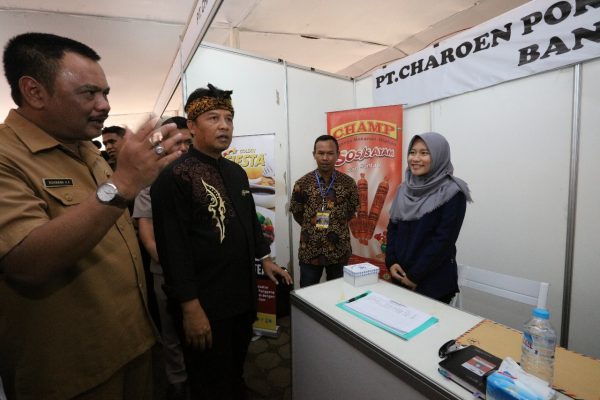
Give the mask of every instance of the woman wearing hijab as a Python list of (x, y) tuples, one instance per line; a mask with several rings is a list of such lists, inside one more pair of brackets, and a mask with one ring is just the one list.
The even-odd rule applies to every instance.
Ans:
[(472, 202), (468, 185), (463, 181), (453, 176), (453, 168), (450, 158), (449, 144), (443, 136), (433, 131), (414, 136), (409, 144), (408, 161), (404, 182), (399, 187), (391, 209), (387, 235), (386, 264), (394, 280), (404, 286), (426, 296), (449, 303), (459, 289), (457, 284), (456, 243), (465, 214), (467, 201)]

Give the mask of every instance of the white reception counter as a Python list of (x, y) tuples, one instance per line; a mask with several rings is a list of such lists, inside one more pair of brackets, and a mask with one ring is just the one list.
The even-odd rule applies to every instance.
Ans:
[[(439, 360), (438, 350), (447, 341), (458, 337), (481, 322), (483, 318), (462, 311), (389, 283), (381, 281), (372, 285), (355, 287), (339, 279), (294, 291), (291, 295), (292, 313), (292, 372), (294, 400), (334, 400), (369, 400), (398, 398), (411, 399), (472, 399), (474, 395), (440, 375), (437, 369)], [(339, 308), (335, 305), (367, 290), (371, 290), (396, 300), (401, 303), (437, 317), (439, 322), (413, 338), (407, 341), (362, 320)]]

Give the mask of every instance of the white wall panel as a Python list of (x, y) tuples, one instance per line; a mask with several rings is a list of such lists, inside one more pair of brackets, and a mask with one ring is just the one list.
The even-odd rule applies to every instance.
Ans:
[(430, 103), (405, 109), (404, 108), (403, 117), (403, 156), (405, 163), (403, 166), (403, 173), (406, 167), (408, 148), (408, 144), (413, 136), (422, 133), (431, 131), (431, 121), (430, 119), (431, 107)]
[(210, 83), (222, 89), (233, 90), (232, 100), (235, 111), (235, 135), (244, 135), (273, 132), (284, 135), (285, 123), (285, 106), (282, 96), (285, 87), (284, 82), (285, 78), (283, 64), (217, 48), (203, 47), (199, 48), (185, 73), (186, 83), (185, 87), (186, 97), (196, 88), (203, 87)]
[[(450, 140), (455, 174), (470, 183), (475, 203), (469, 205), (458, 245), (458, 262), (490, 270), (551, 283), (548, 305), (552, 314), (552, 322), (559, 333), (561, 326), (566, 241), (571, 142), (574, 68), (570, 67), (404, 110), (404, 153), (411, 136), (432, 129), (443, 134)], [(600, 342), (596, 339), (600, 328), (600, 292), (597, 284), (600, 280), (600, 174), (600, 112), (600, 60), (586, 62), (582, 68), (581, 129), (571, 308), (570, 313), (569, 349), (600, 358)], [(521, 329), (532, 307), (469, 289), (463, 289), (464, 306), (470, 311)], [(357, 96), (371, 96), (364, 86), (367, 77), (357, 84)], [(357, 98), (357, 105), (372, 104), (369, 99)]]
[(361, 79), (355, 80), (355, 94), (356, 98), (355, 100), (356, 108), (366, 108), (374, 106), (373, 97), (373, 91), (372, 76), (370, 75)]
[[(458, 245), (458, 262), (493, 271), (551, 283), (548, 304), (554, 326), (560, 330), (565, 249), (571, 130), (572, 67), (523, 79), (433, 103), (432, 127), (447, 137), (451, 145), (455, 175), (467, 181), (471, 187), (474, 203), (469, 205)], [(520, 329), (530, 313), (516, 311), (498, 310), (496, 300), (487, 296), (477, 300), (472, 311)], [(500, 318), (502, 313), (512, 317), (507, 319)]]
[(600, 343), (597, 336), (600, 331), (600, 291), (598, 286), (600, 281), (600, 112), (600, 59), (582, 65), (582, 92), (580, 154), (576, 224), (573, 273), (572, 300), (569, 341), (569, 348), (579, 352), (600, 358)]
[[(288, 70), (289, 131), (290, 135), (290, 148), (291, 184), (292, 188), (296, 180), (308, 172), (316, 168), (316, 164), (312, 155), (314, 140), (319, 136), (327, 133), (327, 127), (326, 112), (353, 108), (353, 82), (349, 80), (312, 72), (307, 70), (291, 67)], [(300, 229), (298, 224), (293, 220), (292, 242), (294, 265), (297, 266), (297, 254)], [(299, 284), (298, 268), (295, 268), (295, 279)]]

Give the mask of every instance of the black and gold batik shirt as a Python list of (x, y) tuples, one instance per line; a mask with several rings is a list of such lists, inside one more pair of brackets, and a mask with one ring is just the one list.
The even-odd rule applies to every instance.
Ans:
[(222, 157), (215, 159), (194, 149), (191, 150), (166, 168), (152, 186), (151, 193), (154, 227), (159, 257), (165, 275), (167, 296), (179, 303), (197, 298), (210, 320), (227, 318), (255, 309), (256, 297), (256, 288), (254, 259), (269, 254), (269, 247), (264, 238), (256, 214), (255, 206), (249, 187), (247, 176), (240, 166)]

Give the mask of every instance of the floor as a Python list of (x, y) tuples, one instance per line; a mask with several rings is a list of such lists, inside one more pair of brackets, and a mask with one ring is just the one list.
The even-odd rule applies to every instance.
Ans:
[(245, 377), (246, 385), (251, 389), (251, 395), (250, 400), (258, 399), (281, 400), (289, 400), (292, 398), (291, 387), (291, 354), (290, 331), (290, 316), (278, 318), (277, 323), (280, 327), (280, 333), (278, 338), (260, 337), (251, 342), (248, 353), (245, 366)]
[[(254, 338), (250, 344), (245, 366), (245, 380), (249, 390), (249, 400), (291, 400), (292, 396), (291, 389), (291, 359), (290, 326), (290, 316), (278, 318), (277, 323), (280, 327), (280, 334), (276, 339), (264, 336)], [(154, 400), (161, 400), (166, 399), (166, 380), (162, 367), (163, 358), (161, 350), (157, 345), (154, 350)]]

